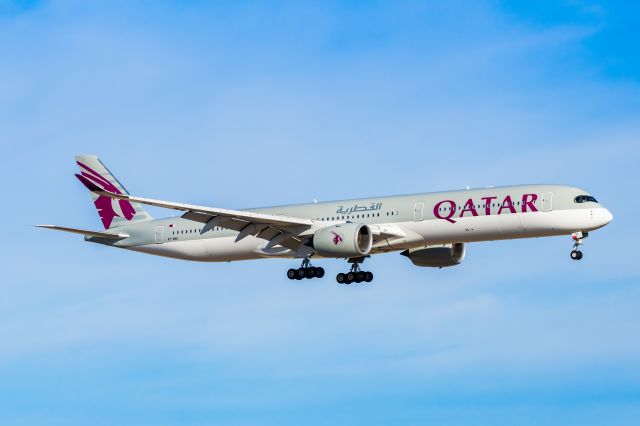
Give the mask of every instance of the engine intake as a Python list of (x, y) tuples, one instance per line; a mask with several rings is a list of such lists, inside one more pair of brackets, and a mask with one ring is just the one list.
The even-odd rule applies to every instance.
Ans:
[(453, 266), (460, 264), (464, 259), (466, 250), (464, 243), (456, 243), (452, 244), (448, 244), (405, 250), (401, 254), (409, 258), (414, 265), (422, 267), (437, 267), (439, 268)]
[(371, 249), (373, 241), (372, 233), (369, 227), (365, 224), (349, 223), (322, 228), (316, 231), (313, 237), (312, 245), (317, 254), (324, 257), (345, 258), (360, 257), (368, 254)]

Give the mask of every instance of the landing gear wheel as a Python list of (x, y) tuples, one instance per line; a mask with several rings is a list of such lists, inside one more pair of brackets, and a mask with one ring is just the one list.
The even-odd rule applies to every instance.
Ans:
[(338, 273), (336, 277), (336, 281), (340, 284), (344, 284), (346, 279), (345, 274), (341, 273)]
[(296, 278), (297, 280), (301, 280), (305, 278), (306, 276), (306, 268), (300, 268), (296, 270)]
[(348, 283), (354, 282), (356, 277), (354, 272), (350, 272), (346, 274), (346, 281), (350, 282)]
[(296, 278), (296, 269), (289, 269), (287, 272), (287, 277), (292, 280)]
[(316, 270), (316, 276), (317, 278), (321, 278), (325, 275), (325, 271), (324, 268), (321, 267), (317, 267)]
[(571, 253), (571, 258), (574, 260), (581, 260), (583, 256), (583, 254), (581, 251), (577, 250), (573, 250)]
[(368, 283), (372, 282), (373, 278), (373, 273), (369, 272), (365, 272), (365, 277), (364, 281)]
[(360, 283), (366, 280), (366, 273), (363, 271), (358, 271), (355, 275), (355, 282)]
[(317, 269), (314, 267), (308, 267), (310, 268), (305, 268), (305, 277), (308, 279), (314, 278), (316, 275)]

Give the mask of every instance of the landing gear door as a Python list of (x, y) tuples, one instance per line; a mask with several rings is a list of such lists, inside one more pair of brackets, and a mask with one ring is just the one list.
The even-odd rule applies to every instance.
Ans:
[(422, 221), (424, 218), (424, 204), (423, 202), (419, 202), (414, 204), (414, 221)]
[(552, 201), (553, 193), (544, 193), (542, 196), (542, 211), (551, 211), (552, 209)]
[(164, 226), (157, 226), (155, 229), (155, 243), (158, 244), (162, 243), (163, 241), (163, 236)]

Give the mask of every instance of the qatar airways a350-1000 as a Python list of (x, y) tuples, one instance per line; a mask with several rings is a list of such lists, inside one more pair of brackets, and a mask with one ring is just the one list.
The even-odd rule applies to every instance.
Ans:
[[(148, 199), (131, 195), (95, 155), (83, 155), (75, 157), (80, 172), (75, 176), (88, 188), (105, 230), (95, 231), (51, 225), (36, 226), (84, 235), (86, 241), (156, 255), (193, 261), (220, 262), (256, 259), (283, 258), (301, 258), (301, 266), (286, 271), (289, 279), (322, 278), (325, 274), (324, 268), (312, 266), (311, 261), (322, 258), (346, 259), (351, 265), (348, 271), (337, 275), (337, 283), (372, 282), (373, 274), (360, 268), (364, 260), (374, 254), (399, 251), (415, 265), (426, 267), (448, 267), (461, 263), (465, 256), (465, 243), (498, 240), (567, 235), (572, 237), (571, 259), (578, 260), (582, 258), (581, 246), (588, 233), (607, 225), (612, 219), (612, 214), (586, 191), (572, 186), (552, 185), (522, 185), (366, 198), (239, 210), (235, 210)], [(144, 209), (144, 204), (183, 212), (180, 217), (154, 219)]]

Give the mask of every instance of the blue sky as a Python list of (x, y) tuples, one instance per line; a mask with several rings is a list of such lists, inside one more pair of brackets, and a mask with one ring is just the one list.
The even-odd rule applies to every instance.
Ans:
[[(4, 190), (0, 332), (0, 421), (2, 425), (338, 424), (638, 424), (640, 420), (640, 296), (635, 216), (640, 206), (634, 191), (640, 154), (640, 67), (637, 8), (629, 2), (572, 1), (466, 2), (160, 2), (0, 1), (0, 161)], [(341, 261), (321, 261), (329, 276), (323, 280), (290, 282), (283, 273), (296, 262), (283, 260), (222, 264), (197, 264), (145, 256), (83, 243), (81, 238), (30, 228), (40, 222), (99, 229), (100, 222), (83, 187), (75, 180), (74, 153), (97, 153), (131, 192), (144, 196), (232, 208), (532, 182), (564, 183), (585, 187), (614, 213), (614, 222), (586, 239), (583, 262), (571, 262), (569, 237), (469, 245), (466, 261), (459, 267), (440, 270), (415, 268), (399, 254), (380, 255), (366, 262), (377, 278), (373, 286), (338, 286), (331, 277), (346, 267)]]

